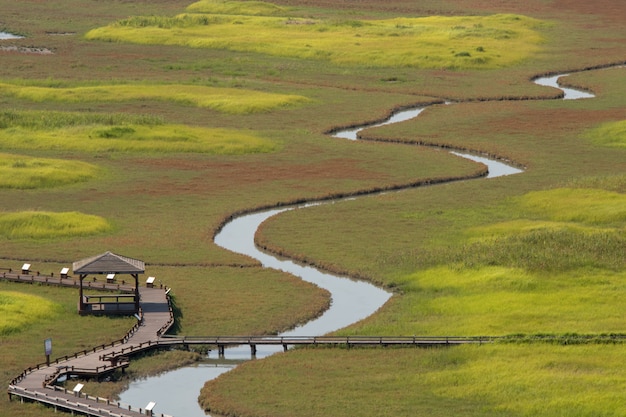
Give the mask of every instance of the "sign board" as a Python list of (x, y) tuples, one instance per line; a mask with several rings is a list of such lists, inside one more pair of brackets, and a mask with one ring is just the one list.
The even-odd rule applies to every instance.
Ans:
[(52, 354), (52, 339), (50, 338), (46, 339), (45, 338), (44, 345), (45, 355), (48, 356)]

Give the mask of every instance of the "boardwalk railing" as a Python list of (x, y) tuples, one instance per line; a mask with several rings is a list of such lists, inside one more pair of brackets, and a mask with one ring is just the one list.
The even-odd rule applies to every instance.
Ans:
[(268, 345), (283, 346), (285, 351), (290, 346), (344, 346), (348, 347), (363, 346), (406, 346), (427, 347), (446, 346), (468, 344), (480, 344), (491, 343), (497, 338), (488, 336), (474, 337), (459, 337), (447, 336), (437, 337), (399, 336), (192, 336), (178, 337), (166, 335), (157, 340), (124, 347), (117, 351), (112, 351), (101, 357), (102, 360), (113, 361), (118, 358), (153, 349), (181, 346), (202, 345), (217, 346), (219, 355), (223, 355), (226, 347), (245, 345), (250, 345), (252, 355), (256, 354), (256, 345)]
[(144, 410), (120, 402), (114, 401), (104, 398), (91, 396), (71, 391), (55, 386), (49, 386), (51, 393), (29, 390), (13, 385), (9, 385), (9, 395), (14, 395), (34, 401), (40, 402), (52, 407), (56, 410), (60, 409), (90, 416), (105, 417), (136, 417), (137, 413), (162, 417), (173, 417), (165, 414), (154, 414), (148, 413)]
[[(27, 283), (38, 283), (58, 286), (71, 287), (77, 287), (81, 284), (79, 281), (73, 278), (54, 277), (53, 275), (43, 275), (38, 273), (32, 274), (28, 274), (13, 272), (1, 272), (0, 278), (9, 281)], [(129, 293), (134, 293), (134, 287), (129, 285), (114, 283), (101, 282), (84, 280), (83, 285), (84, 288), (94, 289), (106, 291), (119, 291)]]
[[(147, 313), (140, 309), (137, 322), (122, 339), (56, 359), (49, 364), (41, 364), (28, 368), (10, 382), (9, 395), (40, 402), (58, 409), (99, 417), (128, 417), (146, 413), (146, 410), (137, 409), (116, 404), (108, 400), (77, 393), (69, 393), (63, 389), (53, 385), (61, 375), (76, 375), (97, 376), (128, 366), (128, 357), (148, 350), (181, 346), (202, 345), (217, 348), (220, 356), (224, 355), (225, 348), (244, 345), (250, 346), (252, 356), (256, 355), (257, 345), (269, 345), (282, 346), (285, 351), (291, 346), (344, 346), (349, 348), (356, 346), (405, 346), (428, 347), (491, 343), (497, 338), (491, 337), (455, 337), (451, 336), (431, 337), (405, 336), (212, 336), (194, 336), (178, 337), (164, 335), (174, 323), (174, 314), (172, 302), (167, 290), (158, 312), (152, 309)], [(47, 285), (78, 286), (76, 281), (69, 278), (1, 272), (0, 279), (31, 283), (43, 283)], [(74, 360), (89, 355), (94, 355), (101, 352), (91, 368), (79, 367)], [(125, 291), (119, 285), (107, 283), (93, 283), (92, 288)], [(138, 331), (151, 332), (147, 341), (141, 343), (133, 342), (133, 337)], [(158, 313), (158, 331), (147, 325), (149, 314)], [(23, 380), (31, 377), (37, 370), (37, 383), (25, 386)], [(166, 301), (168, 314), (163, 316), (164, 311)], [(42, 389), (33, 388), (41, 383)], [(138, 340), (147, 340), (143, 336)]]
[(418, 346), (441, 345), (476, 344), (491, 343), (496, 338), (489, 336), (467, 337), (443, 336), (190, 336), (179, 337), (171, 336), (163, 336), (158, 343), (184, 344), (226, 345), (230, 346), (250, 344), (267, 345), (322, 345), (371, 346), (380, 345), (384, 346), (397, 345), (413, 345)]
[(96, 377), (100, 376), (104, 374), (113, 372), (119, 369), (123, 369), (129, 366), (129, 361), (120, 359), (109, 365), (104, 365), (93, 368), (84, 368), (73, 366), (59, 366), (54, 373), (47, 376), (43, 383), (43, 387), (48, 387), (55, 383), (56, 380), (65, 375), (79, 376)]
[(169, 319), (157, 332), (157, 336), (160, 337), (166, 333), (174, 323), (174, 314), (173, 307), (170, 295), (169, 294), (169, 290), (166, 290), (166, 296), (170, 318)]
[[(140, 320), (128, 331), (124, 337), (109, 344), (105, 344), (97, 346), (89, 350), (85, 350), (77, 352), (72, 355), (68, 355), (57, 358), (49, 363), (50, 365), (55, 365), (69, 360), (74, 359), (98, 352), (99, 351), (125, 344), (129, 339), (140, 327), (143, 321), (143, 315), (141, 307), (139, 313)], [(27, 375), (37, 370), (49, 367), (48, 363), (41, 363), (31, 367), (27, 368), (19, 375), (14, 378), (10, 383), (12, 385), (16, 385)], [(48, 384), (55, 381), (53, 379), (51, 382), (47, 382)]]

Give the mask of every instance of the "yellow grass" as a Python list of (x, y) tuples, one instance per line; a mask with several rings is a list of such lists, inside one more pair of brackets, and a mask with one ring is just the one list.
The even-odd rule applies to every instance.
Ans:
[(517, 63), (538, 52), (542, 38), (537, 30), (543, 23), (538, 20), (518, 15), (505, 15), (450, 17), (436, 16), (417, 18), (412, 17), (377, 20), (332, 21), (286, 17), (212, 14), (181, 14), (175, 17), (135, 17), (90, 31), (86, 35), (86, 39), (151, 44), (181, 45), (198, 48), (212, 48), (261, 53), (278, 56), (324, 60), (343, 65), (361, 65), (387, 67), (400, 67), (480, 69), (506, 67)]
[(160, 153), (193, 152), (219, 154), (237, 154), (261, 152), (269, 152), (277, 149), (278, 145), (272, 141), (241, 130), (197, 127), (167, 124), (153, 125), (127, 124), (129, 125), (82, 125), (57, 128), (33, 130), (19, 126), (12, 127), (0, 130), (0, 147), (7, 149), (59, 149), (92, 152), (153, 152)]
[(555, 232), (566, 231), (584, 234), (590, 238), (594, 234), (602, 234), (608, 232), (617, 232), (626, 230), (626, 195), (619, 193), (600, 189), (578, 188), (561, 188), (553, 190), (532, 192), (514, 200), (514, 204), (522, 210), (524, 218), (467, 229), (466, 234), (472, 241), (476, 241), (522, 234), (526, 234), (538, 231), (550, 231)]
[(264, 112), (286, 107), (296, 106), (311, 101), (304, 96), (261, 92), (251, 90), (231, 88), (222, 88), (179, 84), (159, 85), (140, 84), (88, 86), (78, 87), (50, 87), (18, 85), (6, 83), (0, 83), (0, 93), (39, 102), (47, 101), (68, 102), (117, 102), (133, 100), (150, 100), (171, 101), (186, 105), (207, 108), (220, 112), (232, 114), (244, 114)]
[(36, 188), (53, 187), (87, 180), (93, 178), (97, 175), (98, 169), (96, 166), (86, 163), (78, 161), (72, 161), (56, 159), (36, 158), (22, 155), (0, 154), (0, 188), (32, 189)]
[(621, 148), (626, 148), (626, 120), (605, 123), (587, 133), (587, 135), (596, 143), (606, 146)]
[(202, 0), (189, 5), (186, 10), (193, 13), (229, 14), (234, 15), (277, 15), (284, 14), (287, 9), (267, 2), (257, 1), (240, 1), (218, 0)]
[(561, 188), (548, 191), (540, 191), (528, 193), (519, 200), (522, 207), (531, 213), (547, 217), (551, 220), (596, 225), (608, 225), (618, 223), (623, 226), (622, 222), (626, 221), (626, 195), (599, 189), (579, 189)]
[(77, 212), (64, 212), (60, 213), (40, 211), (24, 211), (22, 212), (14, 212), (0, 213), (0, 239), (33, 239), (64, 238), (91, 235), (106, 232), (112, 228), (106, 220), (98, 216), (85, 214)]
[(52, 318), (56, 316), (60, 313), (60, 306), (44, 298), (32, 295), (11, 291), (0, 291), (0, 335), (5, 335), (18, 332), (22, 330), (30, 324), (36, 321), (47, 318)]

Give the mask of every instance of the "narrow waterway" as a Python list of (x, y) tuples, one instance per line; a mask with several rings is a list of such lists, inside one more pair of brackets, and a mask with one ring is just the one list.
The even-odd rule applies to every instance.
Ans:
[[(269, 210), (237, 217), (225, 225), (215, 238), (215, 243), (226, 249), (255, 258), (265, 267), (286, 271), (329, 291), (332, 299), (331, 307), (319, 318), (284, 334), (313, 336), (326, 334), (354, 323), (374, 313), (387, 302), (391, 294), (368, 283), (329, 274), (312, 267), (301, 265), (289, 260), (280, 259), (259, 250), (254, 243), (254, 236), (259, 226), (266, 220), (285, 211), (304, 208), (309, 204)], [(200, 390), (206, 381), (213, 379), (233, 368), (237, 362), (250, 359), (250, 347), (244, 346), (239, 348), (227, 349), (223, 360), (218, 358), (216, 352), (211, 352), (204, 363), (171, 371), (155, 377), (133, 382), (120, 397), (121, 402), (141, 407), (153, 401), (157, 403), (155, 414), (163, 413), (180, 417), (206, 417), (197, 400)], [(418, 116), (426, 107), (418, 107), (397, 112), (388, 119), (380, 123), (351, 128), (334, 133), (337, 138), (356, 140), (360, 131), (366, 128), (409, 120)], [(501, 161), (457, 151), (450, 151), (455, 155), (485, 164), (489, 171), (487, 178), (516, 174), (523, 171)], [(567, 99), (594, 97), (586, 92), (561, 88), (558, 84), (558, 79), (565, 74), (535, 79), (536, 84), (562, 89)], [(282, 350), (282, 346), (274, 348), (258, 346), (257, 358), (262, 358)]]
[(19, 39), (23, 38), (23, 36), (16, 35), (9, 33), (0, 31), (0, 40)]

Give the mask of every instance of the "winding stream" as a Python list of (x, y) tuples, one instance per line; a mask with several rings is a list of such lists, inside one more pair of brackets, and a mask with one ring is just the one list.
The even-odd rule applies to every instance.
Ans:
[[(261, 251), (254, 245), (254, 235), (259, 226), (267, 219), (285, 211), (302, 208), (312, 204), (268, 210), (239, 217), (226, 224), (215, 238), (215, 243), (226, 249), (255, 258), (265, 267), (286, 271), (329, 291), (332, 298), (332, 305), (323, 315), (283, 335), (300, 335), (313, 336), (326, 334), (347, 326), (376, 312), (392, 296), (389, 292), (367, 283), (329, 274), (308, 266), (304, 266), (289, 260), (282, 260)], [(158, 376), (134, 382), (120, 396), (121, 402), (142, 406), (152, 401), (158, 402), (153, 412), (170, 414), (179, 417), (206, 417), (198, 403), (197, 398), (204, 383), (232, 369), (238, 362), (250, 359), (250, 347), (226, 349), (225, 359), (217, 358), (216, 352), (211, 352), (207, 361), (198, 365), (181, 368)], [(385, 121), (375, 125), (365, 125), (340, 131), (333, 135), (338, 138), (356, 140), (360, 131), (366, 128), (404, 121), (417, 117), (426, 107), (419, 107), (397, 112)], [(488, 165), (489, 178), (519, 173), (523, 170), (486, 157), (451, 151), (455, 155)], [(592, 94), (586, 92), (563, 88), (558, 85), (558, 79), (569, 74), (563, 74), (535, 79), (536, 84), (562, 89), (565, 99), (591, 98)], [(280, 346), (276, 348), (257, 346), (257, 358), (262, 358), (282, 350)]]
[(23, 38), (23, 36), (11, 34), (12, 33), (2, 32), (0, 30), (0, 40), (19, 39)]

